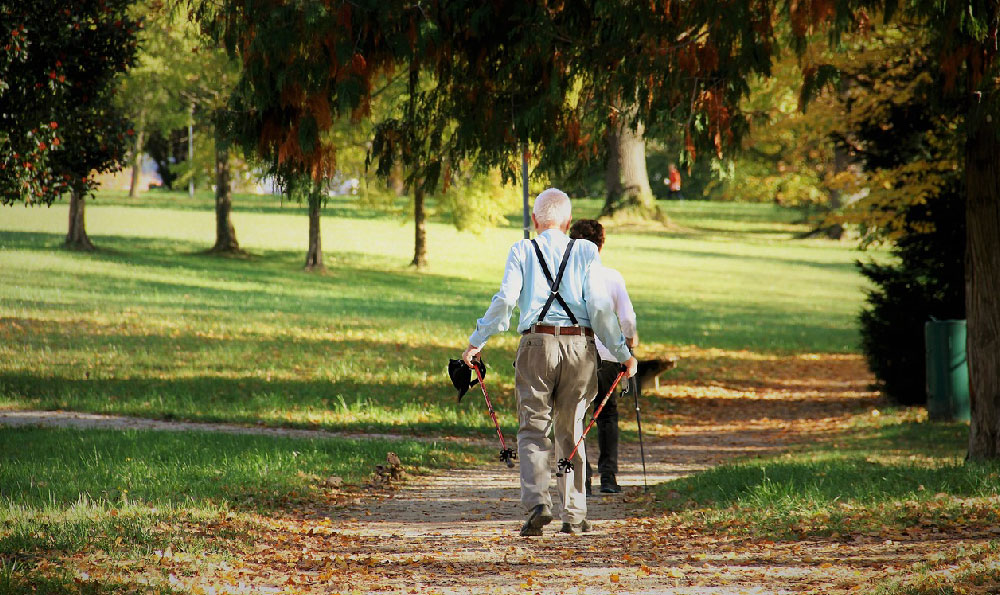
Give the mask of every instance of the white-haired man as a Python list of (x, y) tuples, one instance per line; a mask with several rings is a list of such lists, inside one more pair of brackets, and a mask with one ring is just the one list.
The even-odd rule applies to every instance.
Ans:
[[(582, 420), (597, 387), (598, 356), (594, 340), (595, 333), (618, 361), (626, 364), (629, 377), (635, 374), (637, 365), (627, 346), (602, 277), (594, 271), (601, 266), (597, 247), (588, 240), (572, 240), (566, 235), (571, 223), (571, 203), (566, 193), (550, 187), (535, 198), (532, 217), (537, 237), (533, 240), (520, 240), (510, 249), (501, 286), (471, 337), (462, 358), (470, 367), (491, 335), (508, 329), (515, 305), (521, 311), (517, 330), (522, 335), (515, 361), (515, 386), (518, 399), (519, 429), (517, 438), (520, 467), (521, 501), (528, 517), (520, 532), (522, 536), (538, 536), (553, 517), (549, 488), (551, 480), (550, 457), (554, 442), (556, 460), (568, 457), (583, 432)], [(557, 479), (563, 533), (589, 532), (591, 526), (586, 517), (585, 474), (586, 462), (584, 449), (578, 449), (572, 461), (573, 468)]]

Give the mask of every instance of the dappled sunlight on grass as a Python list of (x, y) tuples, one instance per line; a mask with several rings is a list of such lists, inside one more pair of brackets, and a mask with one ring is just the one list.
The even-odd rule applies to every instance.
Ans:
[[(118, 196), (88, 203), (88, 229), (101, 250), (91, 255), (62, 251), (66, 208), (8, 210), (0, 220), (0, 408), (87, 411), (157, 418), (172, 431), (183, 420), (227, 422), (226, 433), (6, 428), (0, 453), (0, 583), (56, 593), (191, 590), (244, 582), (297, 587), (320, 574), (339, 588), (345, 576), (362, 586), (391, 574), (408, 586), (416, 566), (451, 576), (468, 571), (492, 581), (500, 564), (549, 574), (586, 556), (586, 572), (602, 572), (614, 564), (622, 585), (641, 577), (663, 589), (725, 584), (734, 574), (760, 575), (760, 584), (809, 588), (862, 585), (877, 572), (927, 560), (927, 552), (946, 552), (947, 560), (929, 562), (929, 573), (956, 563), (963, 539), (975, 544), (997, 536), (999, 469), (962, 462), (967, 425), (929, 423), (923, 410), (891, 408), (877, 395), (859, 352), (856, 319), (865, 287), (852, 262), (859, 256), (849, 242), (790, 239), (805, 228), (796, 213), (766, 205), (722, 205), (693, 201), (661, 204), (677, 222), (673, 227), (611, 225), (602, 259), (625, 275), (639, 318), (639, 359), (679, 357), (678, 365), (642, 392), (645, 455), (654, 475), (684, 478), (641, 494), (633, 483), (622, 497), (629, 519), (577, 541), (511, 545), (481, 499), (456, 513), (470, 536), (396, 534), (400, 525), (373, 523), (369, 503), (401, 495), (375, 489), (373, 470), (393, 450), (411, 473), (484, 466), (496, 436), (477, 387), (459, 403), (445, 372), (448, 359), (457, 357), (497, 287), (509, 246), (521, 236), (517, 225), (474, 234), (456, 231), (438, 218), (429, 225), (429, 270), (410, 270), (411, 224), (346, 198), (331, 200), (323, 220), (326, 273), (302, 273), (306, 219), (301, 205), (282, 205), (275, 198), (237, 198), (233, 220), (247, 256), (236, 259), (204, 255), (212, 236), (211, 196), (157, 195), (137, 201)], [(516, 429), (513, 358), (519, 337), (511, 332), (492, 338), (484, 353), (489, 390), (506, 436)], [(639, 438), (627, 397), (621, 412), (623, 464), (635, 473)], [(975, 551), (970, 569), (987, 578), (995, 552)], [(291, 439), (278, 427), (350, 433)], [(601, 201), (577, 201), (577, 217), (596, 214)], [(952, 583), (927, 579), (920, 594)]]
[[(221, 259), (200, 254), (201, 218), (211, 218), (210, 210), (129, 207), (114, 199), (112, 206), (93, 205), (88, 211), (92, 234), (104, 250), (88, 255), (52, 250), (59, 242), (57, 208), (19, 210), (0, 224), (0, 297), (5, 298), (0, 318), (0, 397), (19, 406), (70, 409), (149, 416), (376, 431), (404, 427), (418, 432), (479, 433), (491, 425), (475, 393), (459, 405), (445, 373), (448, 358), (457, 357), (496, 288), (508, 248), (517, 237), (505, 228), (475, 236), (442, 226), (431, 228), (432, 267), (421, 274), (405, 268), (410, 238), (398, 233), (400, 222), (377, 218), (326, 217), (328, 274), (303, 274), (297, 245), (281, 234), (299, 235), (300, 214), (251, 212), (236, 228), (253, 254), (246, 259)], [(850, 263), (850, 252), (834, 243), (785, 243), (707, 235), (683, 237), (657, 233), (626, 233), (610, 236), (604, 259), (625, 273), (640, 318), (640, 357), (679, 350), (685, 361), (669, 378), (690, 381), (703, 389), (753, 387), (772, 381), (757, 369), (774, 353), (789, 353), (803, 345), (830, 351), (852, 350), (859, 280)], [(490, 368), (488, 383), (503, 426), (511, 431), (515, 423), (512, 366), (518, 336), (509, 333), (493, 338), (483, 355)], [(809, 391), (811, 387), (789, 384), (784, 388)], [(735, 301), (733, 288), (744, 288)]]

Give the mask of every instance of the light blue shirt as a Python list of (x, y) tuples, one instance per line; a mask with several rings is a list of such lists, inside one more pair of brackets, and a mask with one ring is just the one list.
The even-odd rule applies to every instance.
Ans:
[[(603, 277), (597, 271), (602, 266), (596, 245), (586, 240), (577, 240), (571, 252), (560, 286), (560, 294), (572, 311), (580, 326), (592, 328), (597, 336), (619, 362), (628, 361), (630, 354)], [(509, 253), (500, 289), (494, 296), (484, 316), (478, 320), (476, 330), (469, 338), (469, 344), (481, 348), (491, 335), (508, 330), (515, 305), (520, 309), (520, 319), (517, 329), (522, 334), (535, 322), (550, 294), (550, 286), (542, 270), (530, 241), (525, 239), (513, 245)], [(538, 235), (536, 240), (554, 280), (570, 237), (556, 229), (549, 229)], [(542, 323), (558, 326), (571, 326), (572, 322), (557, 300), (553, 301)]]

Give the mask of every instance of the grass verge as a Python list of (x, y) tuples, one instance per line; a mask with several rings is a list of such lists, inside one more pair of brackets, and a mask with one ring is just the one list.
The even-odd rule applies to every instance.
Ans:
[[(197, 432), (123, 431), (41, 428), (0, 428), (0, 593), (23, 593), (23, 584), (34, 572), (57, 587), (66, 583), (44, 561), (86, 553), (136, 564), (167, 551), (222, 560), (241, 550), (257, 515), (285, 515), (337, 516), (340, 506), (362, 496), (376, 464), (384, 463), (390, 451), (398, 454), (407, 473), (422, 473), (431, 469), (470, 466), (483, 460), (482, 448), (436, 442), (330, 439), (303, 439)], [(68, 592), (121, 592), (113, 576), (109, 587), (103, 579), (88, 589)]]
[(956, 535), (979, 532), (1000, 524), (1000, 463), (964, 463), (968, 427), (963, 424), (932, 423), (925, 420), (926, 413), (902, 410), (856, 418), (853, 427), (832, 439), (781, 455), (729, 464), (657, 486), (659, 505), (669, 513), (670, 522), (693, 523), (714, 531), (775, 539), (800, 539), (810, 536), (841, 538), (859, 534), (888, 539), (918, 538), (923, 533), (947, 532)]

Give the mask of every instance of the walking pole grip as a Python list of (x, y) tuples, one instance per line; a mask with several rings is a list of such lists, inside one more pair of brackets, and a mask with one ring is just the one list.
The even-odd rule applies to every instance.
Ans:
[(591, 420), (581, 436), (576, 443), (569, 457), (560, 459), (557, 464), (557, 468), (556, 477), (562, 477), (565, 473), (574, 469), (574, 465), (572, 461), (580, 445), (596, 422), (597, 419), (611, 395), (623, 377), (627, 376), (628, 368), (625, 364), (620, 364), (620, 370), (617, 376), (596, 410)]

